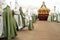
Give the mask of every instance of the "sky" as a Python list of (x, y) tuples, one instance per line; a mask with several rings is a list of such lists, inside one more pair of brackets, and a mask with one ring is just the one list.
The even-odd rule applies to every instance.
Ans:
[[(54, 6), (56, 6), (56, 10), (58, 11), (58, 9), (60, 13), (60, 1), (58, 0), (16, 0), (18, 4), (18, 6), (26, 7), (39, 8), (41, 7), (43, 1), (44, 1), (48, 9), (49, 8), (50, 10), (54, 10)], [(16, 7), (15, 6), (15, 0), (5, 0), (6, 3), (10, 5), (10, 1), (11, 3), (12, 8)]]

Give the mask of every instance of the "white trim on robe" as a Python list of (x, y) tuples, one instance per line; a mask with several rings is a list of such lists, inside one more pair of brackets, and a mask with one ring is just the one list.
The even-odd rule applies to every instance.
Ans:
[[(15, 11), (15, 14), (18, 14), (18, 15), (14, 15), (14, 17), (16, 21), (18, 26), (18, 29), (20, 29), (23, 28), (23, 24), (22, 24), (22, 18), (19, 11)], [(18, 15), (20, 16), (20, 25), (18, 25)]]
[(3, 30), (3, 14), (2, 16), (3, 10), (0, 10), (0, 16), (1, 14), (0, 19), (0, 38), (2, 36)]

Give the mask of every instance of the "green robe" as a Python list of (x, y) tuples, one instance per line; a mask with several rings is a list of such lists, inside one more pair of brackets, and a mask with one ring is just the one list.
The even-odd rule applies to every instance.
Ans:
[(36, 22), (37, 18), (38, 17), (34, 14), (33, 13), (32, 18), (33, 23)]
[(34, 28), (32, 20), (30, 20), (29, 23), (28, 30), (33, 30)]
[(58, 21), (56, 22), (60, 23), (60, 13), (58, 13)]
[(11, 40), (13, 36), (14, 38), (16, 35), (16, 22), (12, 14), (12, 12), (9, 6), (8, 5), (5, 9), (4, 7), (3, 18), (3, 25), (4, 31), (4, 35), (6, 38), (6, 40)]
[(51, 20), (53, 23), (54, 19), (54, 14), (52, 12), (51, 16)]
[(18, 25), (20, 25), (20, 15), (18, 15)]
[(25, 27), (25, 15), (22, 10), (22, 7), (20, 7), (19, 12), (20, 10), (20, 14), (22, 18), (23, 28)]
[[(25, 17), (26, 15), (22, 12), (22, 8), (20, 6), (19, 12), (20, 10), (20, 14), (22, 18), (23, 28), (27, 27), (26, 26), (25, 21)], [(29, 23), (28, 30), (32, 30), (34, 28), (32, 20), (29, 20)], [(35, 21), (35, 20), (34, 19), (34, 21)]]
[(56, 16), (56, 22), (58, 22), (58, 13)]

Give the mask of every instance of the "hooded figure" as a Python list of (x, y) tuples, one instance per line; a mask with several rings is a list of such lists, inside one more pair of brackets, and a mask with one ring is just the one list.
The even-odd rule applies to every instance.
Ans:
[(11, 10), (9, 6), (4, 3), (4, 1), (2, 1), (2, 7), (3, 13), (1, 10), (2, 14), (2, 19), (3, 23), (2, 21), (3, 26), (1, 26), (3, 30), (2, 31), (1, 37), (5, 37), (5, 40), (10, 40), (17, 35), (16, 30), (16, 22), (14, 18)]
[(20, 30), (23, 26), (22, 22), (22, 18), (20, 14), (19, 10), (15, 10), (14, 12), (14, 14), (15, 12), (14, 17), (16, 21), (18, 26), (18, 30)]
[(31, 10), (32, 14), (32, 17), (33, 23), (36, 22), (37, 18), (38, 18), (38, 14), (36, 10), (37, 9), (33, 9)]
[(29, 17), (28, 12), (28, 8), (25, 13), (25, 24), (27, 28), (29, 24), (29, 19), (28, 15)]
[(28, 30), (33, 30), (34, 28), (33, 24), (32, 13), (30, 8), (28, 11), (28, 13), (29, 23)]
[(51, 12), (50, 12), (48, 17), (48, 21), (54, 21), (54, 14)]
[(25, 15), (22, 10), (22, 7), (19, 8), (19, 9), (22, 20), (23, 27), (21, 29), (25, 28)]
[(58, 22), (58, 16), (56, 8), (56, 6), (54, 6), (54, 11), (50, 13), (49, 12), (48, 21), (54, 21)]
[(3, 24), (4, 32), (3, 33), (6, 38), (6, 40), (10, 40), (14, 37), (16, 36), (16, 22), (13, 15), (12, 16), (12, 12), (9, 6), (6, 6), (6, 8), (4, 8), (3, 17)]

